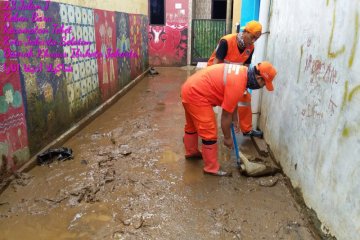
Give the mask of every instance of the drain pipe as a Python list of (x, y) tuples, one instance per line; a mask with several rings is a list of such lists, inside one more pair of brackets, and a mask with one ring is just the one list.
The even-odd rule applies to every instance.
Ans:
[(231, 13), (232, 7), (232, 0), (227, 0), (226, 7), (226, 34), (230, 34), (232, 31), (232, 22), (231, 15), (232, 11)]
[[(270, 14), (271, 0), (261, 0), (260, 6), (259, 17), (259, 21), (262, 25), (262, 31), (263, 33), (260, 38), (256, 41), (255, 45), (254, 59), (252, 62), (255, 64), (262, 61), (266, 60), (266, 54), (268, 38), (269, 30), (269, 22)], [(258, 90), (252, 91), (252, 120), (253, 128), (258, 128), (260, 114), (261, 112), (261, 104), (262, 90)]]

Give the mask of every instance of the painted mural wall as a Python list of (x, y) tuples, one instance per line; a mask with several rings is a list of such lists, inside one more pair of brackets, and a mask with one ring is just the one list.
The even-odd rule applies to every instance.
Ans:
[[(7, 55), (8, 53), (15, 52), (16, 46), (8, 43), (15, 40), (14, 34), (7, 34), (7, 36), (0, 34), (0, 153), (1, 157), (0, 174), (0, 181), (16, 169), (17, 165), (20, 165), (29, 159), (29, 152), (27, 130), (24, 105), (22, 94), (22, 86), (20, 80), (20, 74), (18, 70), (18, 59)], [(5, 3), (0, 1), (0, 8), (5, 10), (0, 11), (0, 19), (4, 19), (7, 16), (11, 15), (11, 11), (4, 9)], [(0, 21), (0, 33), (4, 32), (5, 27), (12, 30), (14, 24), (3, 21)]]
[(150, 25), (148, 30), (149, 46), (149, 64), (152, 66), (182, 66), (187, 64), (188, 33), (189, 0), (180, 0), (176, 1), (172, 0), (166, 0), (165, 4), (166, 8), (165, 13), (166, 17), (164, 26), (160, 25)]
[(261, 110), (261, 123), (266, 139), (285, 172), (291, 179), (293, 186), (300, 190), (308, 207), (314, 210), (323, 224), (322, 229), (340, 239), (358, 239), (360, 232), (360, 133), (360, 33), (360, 0), (346, 1), (325, 0), (321, 1), (305, 0), (301, 1), (272, 1), (270, 24), (270, 32), (267, 49), (267, 58), (278, 68), (278, 75), (274, 83), (275, 89), (273, 93), (264, 92)]
[(148, 14), (148, 0), (93, 0), (53, 0), (53, 2), (57, 2), (70, 4), (78, 6), (86, 7), (94, 9), (101, 9), (110, 11), (123, 12), (135, 14), (139, 14), (147, 16)]
[(49, 1), (15, 1), (7, 2), (1, 1), (0, 6), (0, 146), (0, 153), (2, 160), (0, 171), (0, 177), (15, 171), (41, 149), (68, 129), (88, 113), (112, 96), (145, 71), (148, 67), (148, 48), (147, 41), (148, 17), (143, 15), (95, 9), (68, 4)]

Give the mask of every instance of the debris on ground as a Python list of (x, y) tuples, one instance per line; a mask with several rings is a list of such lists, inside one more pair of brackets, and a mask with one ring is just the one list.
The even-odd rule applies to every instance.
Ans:
[(276, 185), (279, 179), (278, 177), (274, 176), (275, 177), (272, 176), (268, 177), (264, 177), (258, 180), (258, 185), (264, 187), (272, 187)]
[(17, 191), (19, 186), (27, 186), (32, 180), (33, 176), (30, 175), (26, 173), (25, 173), (18, 172), (14, 173), (14, 179), (10, 184), (12, 188), (13, 188), (15, 192)]
[(55, 160), (61, 161), (68, 160), (73, 158), (73, 153), (72, 149), (64, 147), (60, 147), (62, 148), (50, 149), (38, 155), (37, 156), (37, 161), (38, 165), (42, 165), (48, 163), (50, 163)]
[(150, 75), (155, 75), (159, 74), (152, 66), (149, 71)]

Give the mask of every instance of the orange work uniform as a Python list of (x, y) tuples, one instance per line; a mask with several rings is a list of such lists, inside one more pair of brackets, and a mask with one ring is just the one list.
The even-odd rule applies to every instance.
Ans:
[[(197, 136), (200, 136), (203, 140), (216, 142), (217, 138), (217, 127), (215, 114), (213, 110), (213, 106), (220, 106), (226, 111), (231, 113), (234, 111), (246, 88), (247, 80), (247, 67), (238, 65), (228, 64), (217, 64), (201, 70), (192, 75), (188, 79), (183, 85), (181, 91), (182, 102), (185, 112), (186, 123), (184, 128), (185, 132), (184, 140), (186, 155), (196, 154), (197, 150)], [(220, 167), (217, 161), (217, 144), (208, 145), (202, 144), (202, 156), (205, 163), (204, 170), (206, 172), (216, 173)]]
[[(254, 45), (251, 45), (248, 47), (241, 53), (240, 52), (237, 45), (237, 34), (230, 34), (221, 38), (221, 40), (226, 40), (228, 47), (227, 55), (225, 57), (224, 61), (234, 63), (240, 64), (244, 64), (250, 56), (254, 49)], [(238, 105), (238, 119), (240, 128), (243, 133), (248, 132), (252, 130), (252, 120), (251, 99), (251, 95), (249, 92), (245, 91)], [(215, 49), (208, 61), (208, 66), (213, 65), (214, 58), (216, 57), (216, 49)]]
[[(227, 53), (224, 59), (227, 63), (231, 63), (244, 64), (246, 61), (250, 56), (254, 49), (254, 45), (253, 44), (248, 47), (241, 53), (240, 52), (238, 48), (237, 41), (237, 34), (228, 34), (221, 38), (220, 41), (222, 40), (226, 40), (227, 41), (228, 49)], [(208, 66), (209, 66), (213, 65), (213, 62), (216, 56), (216, 48), (208, 60)]]

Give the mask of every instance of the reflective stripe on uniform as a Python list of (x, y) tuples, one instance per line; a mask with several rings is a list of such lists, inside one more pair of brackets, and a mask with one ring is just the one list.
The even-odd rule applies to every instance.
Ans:
[(239, 75), (240, 70), (241, 66), (242, 65), (234, 64), (225, 64), (224, 70), (224, 74), (223, 78), (224, 82), (224, 85), (226, 85), (227, 77), (228, 74), (231, 74), (232, 71), (235, 72), (235, 75)]
[(238, 102), (238, 106), (245, 106), (243, 107), (247, 106), (251, 106), (251, 103), (249, 102)]
[(224, 85), (226, 85), (227, 75), (227, 73), (229, 66), (228, 64), (225, 64), (223, 77)]

